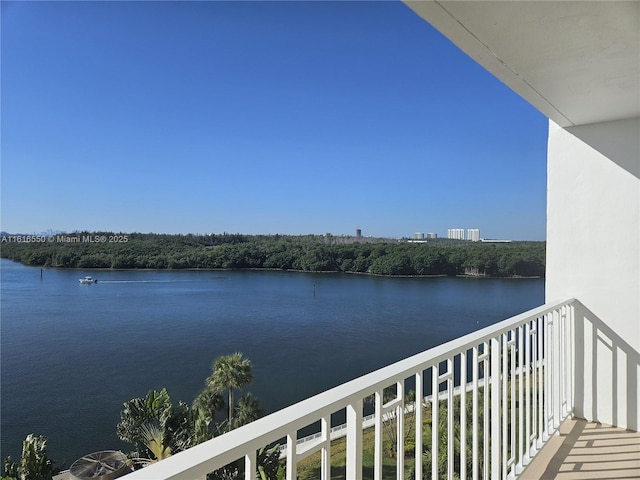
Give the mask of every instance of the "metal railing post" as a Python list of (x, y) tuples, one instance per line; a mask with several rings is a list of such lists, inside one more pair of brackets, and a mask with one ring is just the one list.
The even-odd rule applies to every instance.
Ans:
[(438, 446), (439, 438), (439, 365), (437, 364), (432, 367), (432, 417), (431, 421), (432, 429), (431, 452), (432, 474), (432, 480), (438, 480), (438, 456), (439, 444)]
[(500, 361), (501, 348), (500, 336), (491, 339), (491, 345), (490, 349), (491, 353), (490, 367), (491, 371), (491, 386), (490, 390), (491, 402), (490, 412), (491, 422), (491, 479), (499, 479), (501, 474), (501, 433), (500, 416), (501, 388)]
[(331, 427), (330, 416), (324, 416), (321, 421), (321, 437), (324, 442), (324, 444), (321, 450), (321, 480), (330, 480), (331, 476), (331, 442), (330, 438), (331, 432)]
[(296, 449), (297, 439), (297, 434), (295, 431), (287, 434), (286, 461), (286, 480), (296, 480), (297, 476), (297, 453)]
[(422, 405), (424, 400), (423, 377), (423, 372), (421, 369), (415, 376), (416, 388), (414, 413), (415, 417), (415, 480), (422, 480), (422, 475), (423, 463), (422, 459), (423, 441), (423, 410)]
[(362, 407), (363, 403), (361, 399), (346, 406), (347, 416), (346, 463), (346, 478), (356, 480), (362, 478), (362, 422), (363, 418), (362, 411)]
[(467, 430), (466, 398), (467, 376), (467, 351), (466, 349), (460, 353), (460, 433), (461, 437), (460, 442), (460, 478), (467, 478), (467, 463), (466, 459), (467, 455)]
[(382, 407), (383, 403), (383, 391), (377, 391), (375, 394), (375, 418), (374, 433), (375, 437), (374, 444), (374, 480), (382, 480), (383, 458), (383, 411)]
[(257, 455), (255, 451), (245, 454), (245, 480), (256, 480), (257, 459)]

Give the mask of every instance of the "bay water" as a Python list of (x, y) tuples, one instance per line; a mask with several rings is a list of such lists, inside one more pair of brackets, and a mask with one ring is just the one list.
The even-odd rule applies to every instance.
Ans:
[[(190, 404), (202, 387), (216, 357), (239, 351), (252, 361), (254, 380), (246, 389), (258, 397), (267, 414), (381, 367), (544, 303), (544, 279), (403, 278), (271, 271), (165, 271), (40, 269), (1, 259), (0, 364), (0, 456), (20, 457), (22, 440), (30, 433), (47, 435), (49, 457), (67, 466), (84, 454), (106, 449), (132, 449), (117, 438), (115, 431), (123, 401), (166, 387), (175, 405), (180, 399)], [(77, 280), (89, 274), (100, 282), (82, 286)]]

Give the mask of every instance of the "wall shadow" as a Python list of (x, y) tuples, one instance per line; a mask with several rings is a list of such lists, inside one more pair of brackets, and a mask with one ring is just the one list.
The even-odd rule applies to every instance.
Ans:
[(566, 128), (566, 130), (599, 152), (625, 170), (640, 179), (640, 138), (637, 134), (640, 130), (640, 119), (636, 118)]
[[(640, 373), (640, 353), (619, 336), (604, 322), (580, 302), (574, 303), (575, 335), (575, 346), (574, 413), (577, 417), (621, 427), (638, 432), (638, 404), (640, 395), (638, 381)], [(610, 419), (601, 411), (610, 401), (612, 407)], [(603, 365), (608, 367), (603, 372)]]

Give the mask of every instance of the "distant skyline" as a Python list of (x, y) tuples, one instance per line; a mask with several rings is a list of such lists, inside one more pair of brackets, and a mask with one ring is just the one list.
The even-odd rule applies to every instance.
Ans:
[(20, 233), (75, 230), (174, 233), (316, 234), (353, 235), (358, 227), (364, 236), (400, 238), (424, 231), (446, 236), (447, 229), (460, 225), (478, 228), (485, 237), (544, 241), (546, 217), (546, 158), (547, 118), (482, 69), (401, 2), (1, 2), (1, 122), (1, 230)]

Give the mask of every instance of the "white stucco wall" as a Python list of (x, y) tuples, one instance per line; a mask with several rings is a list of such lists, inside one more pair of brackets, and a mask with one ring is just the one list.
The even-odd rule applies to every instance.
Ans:
[(638, 413), (640, 404), (640, 118), (636, 118), (563, 129), (550, 120), (548, 146), (547, 246), (546, 301), (575, 297), (587, 307), (577, 316), (576, 367), (579, 380), (576, 385), (576, 415), (587, 419), (638, 430)]

